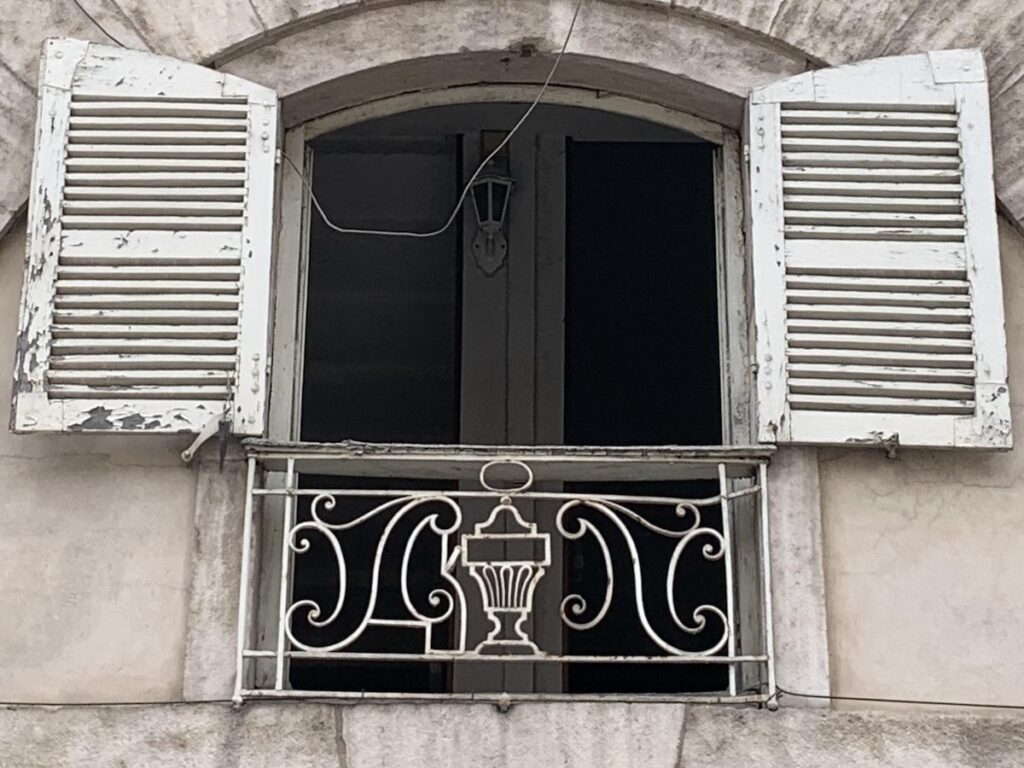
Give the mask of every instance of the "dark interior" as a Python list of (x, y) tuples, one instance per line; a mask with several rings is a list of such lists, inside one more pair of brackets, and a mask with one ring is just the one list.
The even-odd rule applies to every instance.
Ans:
[[(721, 430), (712, 148), (704, 144), (570, 142), (568, 155), (565, 440), (568, 445), (720, 445)], [(725, 687), (725, 667), (710, 666), (570, 664), (565, 680), (571, 692), (677, 692), (715, 690)], [(627, 600), (614, 601), (606, 620), (587, 632), (566, 631), (567, 648), (571, 654), (664, 653), (641, 632), (634, 607)], [(698, 591), (708, 602), (725, 603), (722, 565), (691, 556), (684, 564), (693, 581), (677, 586), (677, 604), (684, 616), (687, 597)], [(579, 491), (694, 497), (715, 495), (717, 482), (622, 483), (580, 486)], [(587, 594), (587, 575), (601, 570), (601, 553), (592, 538), (566, 542), (566, 590)], [(638, 549), (646, 552), (652, 565), (668, 563), (672, 542), (633, 526)], [(651, 611), (649, 618), (658, 633), (688, 650), (702, 646), (660, 620), (665, 611)], [(632, 583), (625, 546), (613, 553), (616, 583)], [(645, 509), (648, 518), (671, 529), (674, 515), (669, 509)], [(605, 518), (590, 515), (609, 543), (622, 541)], [(704, 514), (704, 524), (720, 529), (720, 511), (712, 508)], [(664, 599), (646, 582), (648, 606), (664, 606)]]
[[(697, 142), (567, 141), (566, 270), (564, 432), (567, 445), (718, 444), (722, 441), (712, 146)], [(301, 430), (302, 440), (447, 443), (459, 441), (461, 244), (458, 226), (439, 239), (415, 240), (335, 234), (314, 215), (310, 219), (309, 277)], [(314, 191), (330, 217), (352, 227), (425, 229), (444, 219), (460, 188), (459, 136), (347, 138), (342, 131), (315, 141)], [(562, 675), (569, 692), (682, 692), (716, 690), (726, 686), (724, 666), (569, 664)], [(450, 687), (450, 664), (323, 664), (294, 661), (290, 680), (296, 688), (438, 692)], [(601, 626), (586, 632), (565, 631), (563, 643), (576, 654), (662, 653), (637, 630), (637, 614), (628, 601), (617, 601)], [(724, 603), (722, 563), (707, 564), (689, 555), (686, 590), (677, 590), (679, 612), (687, 619), (698, 602)], [(597, 544), (583, 540), (565, 548), (565, 590), (598, 596), (604, 585), (588, 583), (585, 573), (601, 571)], [(329, 594), (337, 579), (328, 550), (319, 558), (314, 550), (296, 560), (295, 598)], [(717, 483), (587, 484), (586, 491), (701, 496), (717, 493)], [(698, 641), (670, 626), (663, 607), (649, 611), (654, 628), (680, 646)], [(671, 545), (636, 530), (637, 545), (648, 548), (655, 566), (671, 557)], [(361, 487), (355, 479), (302, 477), (306, 487)], [(631, 582), (626, 549), (614, 550), (616, 582)], [(351, 543), (354, 550), (371, 552), (380, 531), (368, 529)], [(425, 584), (438, 565), (426, 554), (417, 562)], [(396, 631), (386, 638), (365, 638), (397, 649), (407, 643)], [(350, 563), (353, 580), (369, 574), (367, 563)], [(644, 593), (649, 606), (664, 605), (664, 594)], [(720, 527), (720, 514), (712, 509), (703, 524)], [(605, 526), (606, 539), (615, 547), (616, 532)], [(403, 488), (419, 488), (412, 480), (392, 481)], [(381, 588), (397, 595), (397, 582)]]

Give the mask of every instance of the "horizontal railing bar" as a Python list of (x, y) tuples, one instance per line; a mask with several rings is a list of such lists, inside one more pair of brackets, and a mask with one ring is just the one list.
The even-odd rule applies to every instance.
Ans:
[(362, 701), (368, 703), (427, 703), (431, 702), (505, 704), (537, 702), (646, 703), (741, 704), (763, 703), (769, 698), (768, 694), (740, 694), (733, 696), (718, 694), (693, 694), (573, 693), (436, 693), (403, 693), (352, 691), (320, 691), (243, 689), (239, 692), (243, 699), (294, 699)]
[(437, 459), (471, 461), (511, 458), (526, 461), (562, 461), (569, 460), (596, 461), (619, 460), (623, 461), (656, 459), (686, 462), (760, 463), (771, 458), (775, 451), (774, 446), (679, 446), (673, 445), (651, 446), (548, 446), (370, 443), (351, 441), (336, 443), (293, 442), (256, 439), (245, 439), (243, 443), (248, 454), (260, 458), (321, 458), (383, 459), (417, 461)]
[[(406, 498), (426, 499), (441, 496), (448, 498), (475, 498), (496, 499), (507, 494), (491, 491), (443, 491), (406, 490), (338, 489), (274, 488), (270, 489), (253, 489), (252, 494), (256, 496), (301, 496), (314, 497), (322, 495), (337, 497)], [(699, 507), (712, 506), (721, 502), (723, 495), (697, 499), (657, 496), (630, 496), (624, 495), (527, 491), (508, 494), (518, 500), (587, 501), (609, 501), (627, 503), (670, 505), (686, 504)], [(725, 494), (724, 498), (730, 500), (756, 494), (760, 491), (759, 485)]]
[[(520, 654), (481, 654), (469, 651), (465, 652), (398, 653), (352, 652), (341, 651), (333, 652), (301, 651), (285, 651), (285, 656), (294, 659), (333, 661), (397, 661), (509, 663), (515, 662), (530, 663), (602, 663), (629, 664), (652, 663), (725, 665), (747, 663), (767, 663), (768, 655), (720, 656), (703, 656), (698, 654), (655, 656), (585, 656), (544, 654), (540, 655)], [(273, 658), (276, 654), (272, 651), (257, 651), (247, 650), (242, 654), (248, 658)]]
[(770, 447), (611, 447), (418, 445), (414, 446), (358, 443), (328, 444), (277, 443), (251, 440), (245, 442), (248, 456), (257, 459), (267, 471), (284, 471), (290, 461), (299, 473), (356, 477), (373, 477), (469, 480), (475, 479), (482, 465), (489, 462), (517, 462), (528, 465), (537, 481), (621, 481), (625, 472), (630, 480), (642, 481), (706, 479), (718, 480), (718, 464), (724, 464), (729, 477), (750, 477), (757, 466), (768, 461), (774, 449)]

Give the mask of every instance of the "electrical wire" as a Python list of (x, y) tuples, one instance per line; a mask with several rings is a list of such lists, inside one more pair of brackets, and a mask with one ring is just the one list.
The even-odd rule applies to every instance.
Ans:
[[(775, 696), (768, 700), (779, 701), (783, 696), (816, 700), (859, 702), (864, 703), (897, 704), (920, 706), (938, 706), (1008, 710), (1024, 710), (1024, 704), (1001, 704), (986, 702), (970, 702), (951, 700), (937, 700), (859, 696), (847, 696), (823, 694), (811, 694), (788, 690), (781, 686), (777, 686)], [(46, 708), (51, 707), (73, 708), (162, 706), (216, 704), (235, 704), (234, 700), (229, 698), (212, 698), (210, 699), (189, 700), (85, 702), (0, 701), (0, 707)], [(329, 698), (303, 697), (294, 698), (248, 699), (244, 701), (251, 701), (283, 703), (312, 703), (321, 704), (330, 702)], [(705, 706), (736, 706), (731, 701), (708, 702)], [(340, 700), (340, 704), (351, 704), (352, 700)], [(512, 704), (516, 703), (514, 695), (509, 695)], [(638, 699), (623, 699), (623, 701), (636, 702)], [(415, 700), (415, 693), (409, 696)]]
[(900, 704), (920, 706), (943, 706), (969, 708), (979, 708), (1013, 710), (1019, 710), (1024, 711), (1024, 705), (1016, 704), (1001, 704), (985, 702), (967, 702), (951, 700), (930, 700), (861, 696), (849, 696), (822, 694), (813, 694), (791, 691), (776, 685), (777, 692), (774, 698), (778, 700), (783, 696), (816, 700), (840, 701), (889, 704)]
[(79, 0), (71, 0), (78, 8), (103, 34), (120, 47), (125, 48), (125, 44), (108, 31), (90, 12), (85, 9)]
[(547, 76), (533, 101), (500, 143), (481, 162), (464, 186), (450, 214), (442, 226), (434, 230), (423, 232), (366, 229), (341, 227), (332, 222), (317, 199), (307, 178), (292, 159), (282, 152), (282, 156), (300, 178), (309, 195), (314, 207), (326, 226), (340, 234), (414, 238), (423, 239), (438, 236), (447, 231), (455, 221), (464, 202), (473, 185), (490, 161), (502, 151), (540, 103), (553, 78), (568, 47), (584, 0), (577, 0), (568, 30), (562, 45)]

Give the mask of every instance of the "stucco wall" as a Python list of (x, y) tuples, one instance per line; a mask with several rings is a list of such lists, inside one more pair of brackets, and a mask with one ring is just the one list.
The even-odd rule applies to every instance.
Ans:
[(903, 450), (892, 461), (881, 451), (827, 449), (818, 451), (833, 692), (841, 695), (945, 699), (1023, 704), (1019, 683), (1024, 676), (1024, 655), (1020, 651), (1024, 630), (1024, 313), (1024, 239), (1001, 220), (1000, 231), (1015, 450), (1003, 454)]
[(504, 714), (488, 704), (340, 705), (287, 702), (251, 703), (238, 710), (222, 705), (22, 709), (0, 709), (0, 766), (14, 768), (80, 768), (86, 766), (129, 768), (225, 768), (230, 765), (252, 768), (420, 768), (431, 765), (452, 768), (847, 768), (1017, 768), (1024, 763), (1024, 719), (919, 713), (857, 713), (783, 709), (775, 713), (748, 708), (660, 704), (518, 704)]
[(24, 224), (20, 224), (0, 241), (0, 469), (0, 700), (58, 701), (155, 699), (178, 698), (181, 689), (196, 485), (195, 472), (182, 464), (178, 454), (189, 441), (188, 437), (132, 439), (77, 435), (12, 435), (6, 425), (24, 258)]
[[(65, 700), (95, 698), (98, 690), (121, 699), (174, 697), (180, 694), (194, 544), (195, 472), (179, 464), (183, 439), (19, 436), (0, 431), (0, 616), (17, 618), (0, 621), (0, 689), (10, 698)], [(877, 452), (824, 450), (819, 453), (834, 692), (1012, 701), (1024, 664), (1017, 647), (1024, 634), (1024, 603), (1017, 594), (1024, 578), (1024, 447), (1004, 456), (905, 452), (890, 461)], [(800, 71), (807, 65), (942, 47), (978, 45), (984, 48), (991, 78), (999, 189), (1012, 215), (1024, 209), (1024, 142), (1019, 116), (1024, 110), (1024, 49), (1018, 43), (1024, 15), (1016, 3), (915, 0), (861, 5), (831, 0), (594, 2), (590, 3), (557, 82), (598, 82), (628, 93), (641, 85), (653, 100), (693, 107), (726, 122), (738, 122), (744, 93), (754, 85)], [(345, 0), (129, 0), (88, 0), (82, 4), (125, 44), (220, 66), (279, 88), (292, 122), (357, 96), (360, 88), (406, 90), (436, 78), (536, 81), (547, 71), (545, 57), (508, 57), (507, 50), (526, 40), (547, 51), (560, 39), (572, 5), (566, 0), (434, 0), (404, 3)], [(0, 229), (24, 200), (34, 107), (35, 60), (43, 36), (63, 34), (110, 42), (70, 0), (29, 3), (0, 0), (5, 20), (0, 31)], [(1024, 242), (1004, 219), (1001, 226), (1017, 444), (1024, 443)], [(0, 240), (0, 408), (6, 409), (22, 262), (23, 224)], [(330, 81), (345, 73), (355, 76), (341, 89)], [(456, 65), (458, 52), (482, 56)], [(427, 57), (394, 70), (413, 55)]]

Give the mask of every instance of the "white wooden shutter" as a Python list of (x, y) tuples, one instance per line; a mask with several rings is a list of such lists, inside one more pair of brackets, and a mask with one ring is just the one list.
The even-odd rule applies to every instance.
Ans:
[(14, 431), (110, 431), (195, 432), (227, 410), (235, 434), (260, 434), (263, 430), (266, 389), (270, 260), (278, 101), (270, 90), (206, 68), (165, 57), (73, 40), (47, 40), (41, 63), (38, 121), (30, 200), (27, 264), (14, 383)]
[(753, 91), (749, 105), (749, 151), (751, 238), (757, 323), (759, 433), (761, 441), (832, 444), (879, 443), (941, 447), (1011, 447), (1003, 307), (995, 212), (987, 85), (982, 57), (978, 51), (944, 51), (874, 60), (806, 73)]

